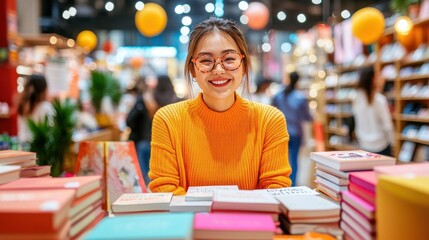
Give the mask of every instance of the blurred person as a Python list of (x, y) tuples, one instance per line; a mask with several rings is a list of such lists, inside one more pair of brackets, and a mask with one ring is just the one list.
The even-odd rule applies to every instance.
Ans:
[(361, 70), (355, 98), (353, 99), (352, 106), (353, 115), (355, 120), (355, 134), (361, 148), (368, 151), (384, 155), (392, 156), (391, 148), (394, 141), (394, 132), (392, 118), (388, 106), (387, 98), (375, 89), (377, 82), (377, 77), (372, 66)]
[(148, 87), (146, 83), (146, 78), (141, 76), (136, 81), (135, 87), (134, 91), (136, 92), (136, 100), (134, 105), (127, 115), (126, 122), (127, 126), (131, 129), (129, 139), (130, 140), (135, 142), (136, 149), (142, 174), (146, 185), (150, 182), (150, 178), (148, 176), (149, 167), (150, 151), (150, 143), (151, 135), (152, 119), (155, 103), (149, 103), (151, 97), (147, 97), (148, 93)]
[(48, 100), (48, 87), (46, 79), (43, 75), (34, 74), (29, 76), (25, 84), (24, 89), (21, 95), (17, 110), (18, 114), (18, 138), (21, 144), (25, 144), (30, 142), (32, 138), (32, 135), (27, 123), (29, 119), (31, 119), (36, 122), (44, 121), (47, 116), (51, 122), (55, 112), (52, 104)]
[(298, 158), (303, 136), (303, 123), (313, 121), (313, 119), (310, 113), (307, 101), (303, 93), (296, 89), (296, 86), (300, 78), (297, 72), (291, 72), (288, 77), (289, 82), (283, 91), (276, 94), (273, 98), (272, 105), (279, 109), (285, 115), (290, 139), (289, 142), (289, 157), (292, 169), (291, 179), (293, 186), (296, 186), (298, 167)]
[(159, 108), (163, 107), (169, 104), (177, 102), (181, 100), (176, 94), (174, 87), (170, 78), (168, 75), (160, 75), (156, 78), (158, 79), (157, 84), (154, 89), (153, 92), (153, 96), (157, 105), (158, 109)]
[(235, 185), (244, 190), (288, 187), (291, 183), (289, 176), (291, 170), (288, 160), (288, 137), (285, 118), (280, 111), (270, 106), (248, 101), (235, 92), (243, 83), (249, 95), (249, 86), (250, 58), (246, 42), (242, 33), (233, 21), (217, 18), (211, 18), (198, 24), (191, 33), (188, 48), (188, 53), (184, 69), (185, 77), (189, 86), (196, 82), (201, 90), (197, 97), (165, 106), (157, 111), (153, 121), (151, 149), (150, 172), (151, 181), (149, 187), (152, 192), (172, 192), (176, 195), (185, 194), (189, 186), (220, 185)]
[(252, 94), (251, 95), (251, 100), (257, 102), (269, 105), (270, 103), (271, 105), (271, 96), (268, 92), (268, 91), (270, 87), (273, 82), (274, 81), (268, 78), (264, 78), (263, 80), (258, 82), (257, 85), (256, 91)]

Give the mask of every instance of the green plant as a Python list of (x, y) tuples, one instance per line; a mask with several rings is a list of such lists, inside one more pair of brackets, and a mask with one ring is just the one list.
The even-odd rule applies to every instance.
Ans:
[(104, 72), (98, 71), (91, 71), (91, 77), (92, 83), (89, 89), (92, 103), (96, 111), (96, 112), (100, 112), (102, 99), (106, 96), (110, 96), (113, 102), (116, 106), (119, 102), (122, 94), (120, 88), (119, 82), (113, 77), (111, 73)]
[(29, 119), (28, 124), (33, 136), (30, 146), (30, 151), (36, 152), (37, 156), (37, 165), (51, 165), (51, 176), (58, 177), (62, 173), (65, 156), (69, 153), (72, 142), (72, 136), (76, 123), (76, 113), (75, 115), (76, 107), (68, 99), (63, 102), (58, 99), (54, 99), (53, 106), (55, 113), (51, 121), (47, 116), (43, 121), (37, 122)]
[(419, 0), (391, 0), (390, 4), (391, 10), (402, 15), (406, 15), (407, 14), (408, 6), (413, 5), (411, 4), (416, 4), (420, 2)]

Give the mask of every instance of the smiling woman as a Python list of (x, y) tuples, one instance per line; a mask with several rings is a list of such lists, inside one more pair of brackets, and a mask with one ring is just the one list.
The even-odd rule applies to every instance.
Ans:
[(288, 160), (288, 143), (289, 139), (283, 114), (275, 108), (246, 100), (235, 92), (243, 84), (248, 87), (250, 66), (248, 49), (242, 33), (234, 22), (216, 18), (212, 18), (198, 24), (190, 35), (188, 54), (184, 71), (188, 84), (195, 80), (202, 91), (196, 98), (166, 106), (157, 112), (153, 121), (150, 168), (149, 176), (153, 181), (148, 185), (152, 192), (172, 192), (176, 194), (185, 194), (189, 186), (218, 185), (238, 185), (240, 189), (281, 188), (292, 185), (289, 177), (291, 170)]

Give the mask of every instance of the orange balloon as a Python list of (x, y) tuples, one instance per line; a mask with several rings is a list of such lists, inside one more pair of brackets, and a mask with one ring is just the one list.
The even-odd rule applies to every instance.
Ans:
[(244, 13), (248, 18), (248, 27), (254, 30), (260, 30), (264, 28), (265, 28), (268, 23), (269, 19), (269, 11), (267, 7), (267, 6), (262, 3), (258, 2), (252, 2), (248, 4), (248, 8)]
[(140, 33), (147, 37), (152, 37), (157, 35), (161, 33), (165, 28), (167, 24), (167, 15), (165, 11), (159, 4), (153, 3), (145, 3), (143, 10), (137, 12), (135, 16), (135, 23), (137, 28)]
[(355, 37), (361, 40), (363, 44), (368, 45), (373, 43), (378, 40), (382, 35), (384, 31), (385, 23), (384, 17), (382, 13), (378, 9), (371, 7), (366, 7), (361, 9), (354, 13), (351, 19), (352, 31)]
[(130, 66), (131, 64), (132, 68), (137, 69), (141, 67), (141, 65), (142, 67), (144, 63), (144, 59), (141, 57), (132, 57), (130, 60)]
[(77, 44), (86, 50), (90, 51), (94, 49), (97, 45), (97, 37), (95, 33), (89, 30), (84, 30), (78, 34), (76, 42), (77, 42)]

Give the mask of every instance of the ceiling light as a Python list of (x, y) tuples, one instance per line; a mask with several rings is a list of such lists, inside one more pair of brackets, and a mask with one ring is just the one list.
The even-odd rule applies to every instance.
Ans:
[(175, 8), (175, 12), (176, 14), (180, 14), (184, 13), (184, 7), (181, 5), (177, 5)]
[(271, 49), (271, 45), (268, 43), (263, 43), (261, 48), (263, 48), (261, 49), (265, 52), (269, 52)]
[(277, 14), (277, 18), (281, 21), (285, 20), (287, 16), (285, 12), (283, 11), (279, 11)]
[(182, 24), (186, 26), (188, 26), (192, 24), (192, 20), (191, 17), (187, 16), (186, 16), (182, 18)]
[(351, 15), (349, 11), (347, 10), (343, 10), (341, 13), (341, 17), (344, 19), (346, 19), (350, 17)]
[(281, 44), (281, 48), (282, 52), (288, 53), (289, 52), (292, 50), (292, 46), (291, 43), (287, 42)]
[(62, 15), (63, 18), (65, 19), (69, 19), (70, 18), (70, 14), (68, 10), (65, 10)]
[(105, 5), (105, 10), (111, 12), (109, 11), (113, 11), (114, 7), (114, 4), (111, 2), (107, 2)]
[(189, 37), (186, 35), (182, 35), (179, 37), (179, 41), (183, 44), (185, 44), (189, 41)]
[(135, 6), (136, 10), (140, 11), (144, 9), (144, 3), (141, 1), (137, 1), (139, 2), (136, 2)]
[(77, 13), (77, 9), (74, 7), (70, 7), (69, 10), (70, 16), (72, 17), (76, 15)]
[(183, 26), (182, 28), (181, 26), (180, 33), (183, 35), (187, 35), (191, 32), (190, 31), (189, 27), (185, 26)]
[(248, 3), (245, 1), (240, 1), (238, 5), (239, 9), (243, 11), (247, 10), (248, 8)]
[(249, 18), (245, 15), (244, 14), (240, 16), (240, 22), (245, 25), (247, 25), (249, 21)]
[(206, 12), (210, 13), (214, 11), (215, 7), (213, 3), (207, 3), (205, 6), (205, 8)]
[(312, 0), (312, 3), (316, 5), (320, 4), (322, 1), (323, 0)]
[(301, 15), (300, 13), (297, 17), (298, 22), (303, 23), (306, 21), (306, 16), (305, 15), (301, 13)]
[(189, 13), (191, 9), (190, 5), (186, 4), (184, 4), (183, 7), (183, 11), (185, 14)]
[(408, 35), (411, 30), (413, 27), (413, 23), (411, 19), (409, 17), (405, 16), (401, 16), (395, 21), (394, 28), (397, 33), (401, 35)]

